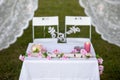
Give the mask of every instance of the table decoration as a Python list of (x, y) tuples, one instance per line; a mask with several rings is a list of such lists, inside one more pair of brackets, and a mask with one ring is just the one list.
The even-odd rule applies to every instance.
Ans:
[(79, 51), (83, 48), (79, 46), (75, 46), (74, 48), (77, 52), (81, 52)]
[(97, 54), (96, 56), (98, 61), (99, 69), (99, 74), (102, 75), (104, 70), (103, 61), (104, 61), (102, 57), (101, 57)]
[(89, 58), (93, 57), (92, 54), (87, 52), (84, 48), (79, 46), (75, 46), (72, 51), (68, 53), (63, 53), (65, 52), (60, 51), (57, 49), (56, 49), (51, 52), (47, 51), (47, 49), (45, 49), (43, 45), (39, 44), (33, 44), (30, 51), (29, 52), (24, 55), (26, 56), (19, 55), (21, 56), (19, 57), (21, 61), (22, 60), (23, 62), (24, 58), (25, 57), (36, 57), (49, 59), (56, 58)]
[(103, 64), (103, 60), (102, 57), (101, 57), (98, 55), (94, 56), (89, 52), (87, 52), (85, 48), (80, 46), (75, 46), (71, 52), (67, 53), (65, 53), (61, 51), (58, 50), (60, 49), (56, 49), (51, 52), (49, 52), (46, 48), (45, 49), (43, 45), (39, 44), (33, 44), (30, 49), (32, 49), (27, 53), (24, 54), (26, 55), (20, 55), (19, 58), (21, 61), (24, 61), (25, 57), (32, 57), (43, 58), (48, 60), (57, 59), (55, 58), (62, 60), (67, 60), (71, 58), (86, 58), (84, 59), (95, 58), (96, 57), (98, 61), (99, 74), (101, 74), (99, 75), (103, 74), (104, 68)]
[[(31, 56), (39, 56), (42, 51), (43, 50), (42, 45), (38, 44), (33, 44), (31, 48)], [(30, 54), (29, 53), (29, 55), (30, 55)]]
[(19, 58), (19, 60), (24, 61), (25, 56), (20, 55)]
[(90, 42), (85, 42), (84, 45), (85, 50), (89, 53), (90, 51), (91, 46)]

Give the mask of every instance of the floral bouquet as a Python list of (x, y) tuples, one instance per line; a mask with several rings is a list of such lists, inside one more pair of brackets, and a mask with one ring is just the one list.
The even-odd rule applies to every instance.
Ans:
[(74, 57), (79, 58), (91, 58), (92, 56), (92, 54), (87, 52), (83, 47), (75, 46), (71, 53), (75, 54), (74, 55)]
[(42, 45), (38, 44), (34, 44), (33, 46), (32, 44), (31, 51), (31, 55), (34, 56), (38, 56), (41, 52), (43, 48)]
[(101, 59), (103, 58), (99, 56), (99, 55), (95, 56), (97, 57), (99, 67), (99, 71), (100, 75), (103, 74), (104, 69), (103, 62), (105, 60)]

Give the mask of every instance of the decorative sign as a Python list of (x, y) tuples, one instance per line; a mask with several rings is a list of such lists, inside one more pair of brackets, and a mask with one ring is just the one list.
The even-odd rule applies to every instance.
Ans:
[(50, 33), (51, 37), (54, 38), (58, 37), (59, 41), (61, 42), (65, 42), (66, 41), (65, 36), (65, 35), (66, 34), (69, 34), (67, 35), (74, 33), (74, 34), (78, 32), (80, 32), (80, 28), (75, 26), (75, 25), (71, 27), (70, 27), (68, 31), (66, 32), (65, 33), (65, 34), (64, 33), (59, 32), (61, 33), (59, 33), (56, 31), (54, 27), (49, 27), (48, 29), (48, 33)]
[(71, 34), (74, 33), (75, 35), (76, 32), (80, 32), (80, 28), (74, 26), (69, 28), (71, 29), (65, 33), (67, 34)]
[(52, 38), (56, 38), (56, 33), (55, 35), (56, 31), (54, 28), (55, 27), (49, 27), (48, 29), (48, 33), (50, 33)]

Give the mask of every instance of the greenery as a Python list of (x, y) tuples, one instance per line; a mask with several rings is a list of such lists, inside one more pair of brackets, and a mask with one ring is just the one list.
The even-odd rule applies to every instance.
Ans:
[(45, 51), (45, 54), (44, 52), (42, 56), (46, 58), (47, 58), (48, 55)]
[(32, 52), (35, 53), (39, 52), (39, 49), (36, 49), (36, 50)]
[[(22, 65), (22, 63), (18, 58), (20, 54), (25, 54), (22, 52), (25, 52), (28, 45), (28, 43), (32, 42), (32, 24), (30, 20), (29, 26), (25, 31), (24, 29), (24, 33), (19, 39), (18, 37), (17, 41), (8, 48), (1, 51), (0, 52), (0, 80), (18, 80), (19, 78), (20, 72)], [(99, 54), (104, 60), (104, 64), (103, 64), (105, 68), (103, 75), (101, 75), (101, 80), (119, 80), (120, 78), (120, 62), (119, 64), (120, 58), (120, 47), (117, 46), (109, 43), (103, 40), (99, 34), (97, 34), (94, 27), (92, 27), (92, 42), (95, 50), (97, 54)], [(39, 6), (34, 16), (59, 16), (60, 30), (60, 32), (64, 32), (65, 15), (66, 16), (85, 16), (84, 10), (79, 4), (78, 0), (39, 0)], [(88, 33), (84, 32), (82, 33), (86, 34)], [(37, 35), (42, 35), (41, 33)], [(77, 34), (76, 36), (78, 36)]]

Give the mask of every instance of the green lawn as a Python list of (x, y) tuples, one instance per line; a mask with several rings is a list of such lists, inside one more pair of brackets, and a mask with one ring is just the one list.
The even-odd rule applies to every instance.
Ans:
[[(30, 21), (29, 27), (25, 30), (23, 35), (19, 38), (18, 37), (17, 41), (8, 48), (1, 51), (0, 52), (0, 80), (18, 80), (20, 74), (21, 66), (22, 68), (22, 63), (18, 58), (20, 54), (24, 54), (24, 53), (26, 50), (27, 46), (29, 42), (32, 42), (32, 25)], [(95, 50), (97, 54), (101, 55), (103, 57), (104, 61), (104, 65), (105, 69), (104, 73), (101, 77), (101, 80), (119, 80), (120, 78), (120, 62), (119, 64), (120, 58), (119, 59), (120, 53), (120, 47), (116, 46), (105, 41), (100, 38), (102, 37), (98, 34), (96, 32), (93, 26), (92, 31), (92, 42)], [(79, 4), (78, 0), (39, 0), (39, 6), (37, 11), (35, 12), (35, 16), (59, 16), (60, 24), (60, 31), (63, 32), (64, 32), (64, 24), (65, 16), (83, 16), (85, 15), (84, 10)]]

